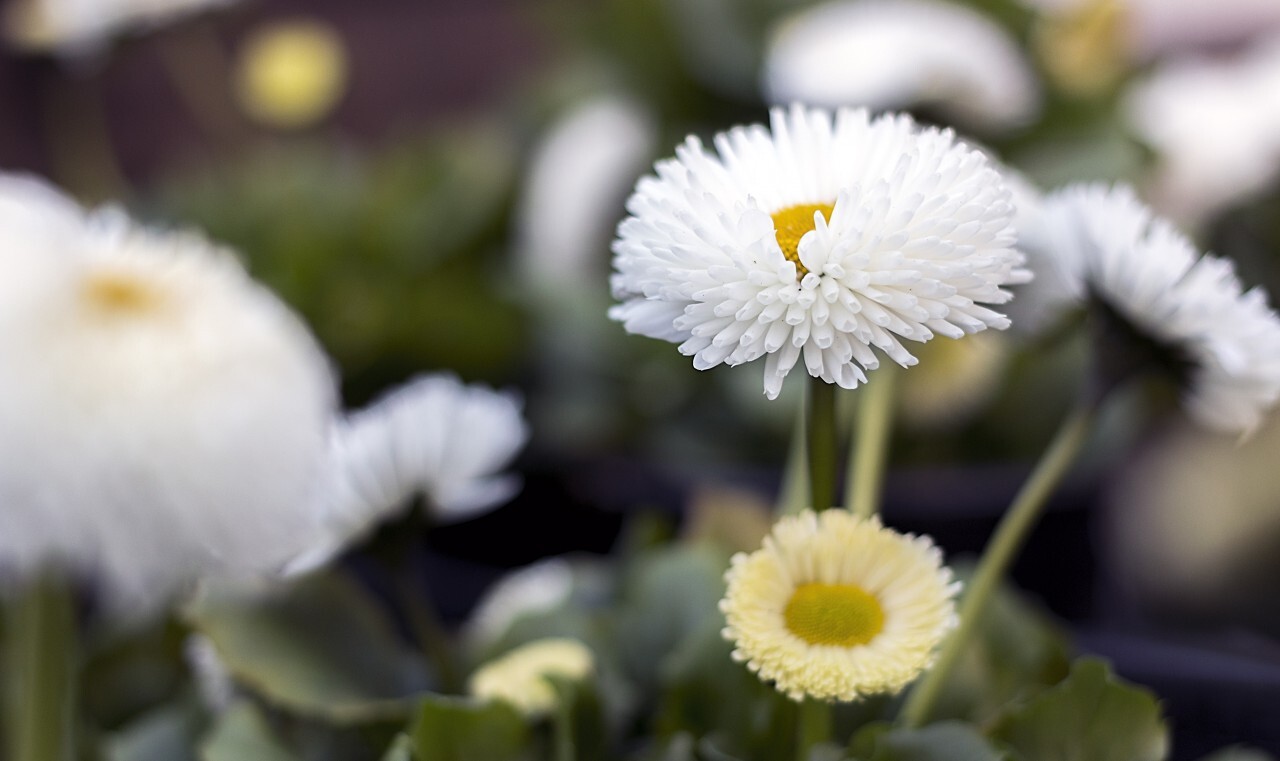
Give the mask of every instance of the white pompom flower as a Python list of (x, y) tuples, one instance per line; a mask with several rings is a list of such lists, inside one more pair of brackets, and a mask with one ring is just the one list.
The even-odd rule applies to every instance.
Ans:
[[(1113, 345), (1101, 350), (1125, 363), (1145, 363), (1131, 370), (1147, 369), (1153, 361), (1182, 384), (1184, 405), (1195, 420), (1219, 431), (1247, 433), (1257, 426), (1265, 412), (1280, 398), (1280, 321), (1260, 286), (1245, 292), (1230, 260), (1198, 252), (1190, 241), (1168, 222), (1154, 215), (1127, 186), (1075, 185), (1049, 195), (1044, 201), (1041, 222), (1024, 242), (1028, 250), (1057, 262), (1068, 294), (1081, 304), (1088, 303), (1104, 318), (1102, 340)], [(1115, 374), (1117, 367), (1103, 370)]]
[(254, 282), (232, 254), (193, 234), (147, 231), (113, 209), (85, 214), (52, 189), (29, 180), (3, 178), (0, 189), (0, 375), (0, 567), (25, 575), (53, 563), (94, 580), (113, 604), (159, 605), (201, 576), (275, 571), (311, 539), (318, 528), (315, 504), (336, 397), (330, 364), (302, 322), (268, 290)]
[(715, 137), (716, 153), (709, 153), (694, 136), (638, 183), (614, 244), (613, 295), (622, 302), (609, 311), (630, 332), (671, 341), (701, 369), (764, 360), (764, 391), (775, 399), (792, 367), (801, 361), (810, 376), (854, 389), (879, 362), (874, 346), (905, 367), (916, 363), (900, 340), (927, 341), (939, 334), (954, 338), (986, 329), (1008, 327), (1008, 319), (987, 306), (1005, 303), (1011, 296), (1002, 286), (1029, 278), (1014, 244), (1010, 194), (982, 154), (957, 141), (950, 131), (919, 127), (905, 115), (870, 116), (865, 110), (842, 109), (835, 113), (798, 106), (771, 111), (772, 132), (762, 126), (738, 127)]

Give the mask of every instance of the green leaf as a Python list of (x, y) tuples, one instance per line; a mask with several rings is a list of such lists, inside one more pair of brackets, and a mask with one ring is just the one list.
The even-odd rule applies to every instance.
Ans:
[(500, 701), (482, 702), (468, 699), (433, 695), (422, 700), (411, 734), (416, 761), (512, 761), (529, 758), (528, 740), (529, 734), (525, 721), (515, 709)]
[(102, 755), (105, 761), (196, 761), (194, 750), (200, 722), (193, 708), (180, 702), (166, 705), (143, 715), (123, 728), (104, 739), (102, 743)]
[(608, 744), (607, 730), (600, 695), (591, 681), (577, 681), (554, 675), (545, 677), (556, 692), (559, 705), (556, 710), (567, 713), (572, 733), (572, 740), (575, 750), (574, 757), (580, 759), (597, 759), (605, 757)]
[(1163, 761), (1167, 756), (1169, 744), (1167, 728), (1161, 718), (1159, 703), (1149, 691), (1122, 683), (1113, 676), (1105, 662), (1095, 659), (1081, 659), (1075, 663), (1068, 678), (1025, 704), (1009, 708), (993, 728), (992, 737), (1005, 743), (1021, 758), (1030, 761), (1053, 759), (1057, 761)]
[(971, 725), (960, 722), (941, 722), (919, 729), (893, 729), (885, 723), (870, 725), (854, 736), (850, 750), (861, 761), (1004, 761), (1008, 755), (997, 750)]
[(297, 757), (286, 749), (275, 737), (266, 720), (256, 706), (246, 701), (242, 701), (224, 713), (202, 745), (200, 753), (201, 761), (297, 761)]
[(336, 573), (321, 573), (257, 599), (205, 596), (187, 610), (192, 626), (207, 636), (236, 680), (282, 708), (306, 716), (332, 722), (347, 723), (408, 718), (419, 696), (431, 687), (424, 659), (398, 638), (384, 612), (349, 577)]
[(996, 593), (978, 626), (977, 634), (942, 693), (933, 715), (940, 719), (960, 719), (983, 725), (1010, 703), (1027, 699), (1066, 677), (1070, 666), (1068, 641), (1061, 630), (1043, 613), (1011, 588), (1002, 586)]

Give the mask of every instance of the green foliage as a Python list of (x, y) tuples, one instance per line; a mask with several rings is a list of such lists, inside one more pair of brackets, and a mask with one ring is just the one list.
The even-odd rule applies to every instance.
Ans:
[(286, 749), (275, 737), (266, 720), (255, 706), (247, 702), (242, 702), (230, 708), (223, 714), (201, 747), (200, 761), (298, 761), (297, 757)]
[(432, 695), (422, 699), (411, 733), (416, 761), (518, 761), (532, 757), (527, 745), (530, 734), (524, 719), (511, 707), (501, 702), (480, 702), (466, 699)]
[[(100, 743), (100, 752), (104, 761), (209, 761), (197, 758), (196, 751), (197, 740), (201, 727), (199, 712), (193, 706), (183, 702), (172, 702), (141, 716), (117, 731), (103, 738)], [(257, 761), (247, 757), (244, 761)]]
[(1062, 761), (1163, 761), (1167, 756), (1169, 744), (1167, 728), (1162, 720), (1159, 703), (1149, 691), (1125, 684), (1116, 679), (1104, 662), (1094, 659), (1081, 659), (1075, 663), (1067, 680), (1023, 704), (1010, 707), (994, 726), (990, 736), (1007, 744), (1017, 759), (1024, 761), (1055, 759)]
[(1006, 761), (1007, 755), (997, 750), (973, 725), (959, 722), (942, 722), (918, 729), (892, 729), (889, 724), (879, 723), (869, 725), (855, 735), (848, 750), (857, 761)]
[(398, 638), (385, 614), (358, 585), (335, 571), (312, 576), (264, 597), (252, 599), (207, 596), (194, 603), (187, 612), (193, 627), (208, 637), (234, 677), (277, 706), (297, 714), (339, 723), (364, 722), (408, 717), (417, 700), (431, 685), (424, 659)]

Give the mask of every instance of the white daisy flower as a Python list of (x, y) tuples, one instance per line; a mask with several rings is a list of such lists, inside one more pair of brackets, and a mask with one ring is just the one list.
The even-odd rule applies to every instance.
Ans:
[[(1184, 403), (1191, 415), (1204, 425), (1224, 431), (1249, 432), (1280, 396), (1280, 320), (1268, 305), (1266, 292), (1259, 286), (1244, 293), (1231, 261), (1210, 255), (1201, 256), (1188, 239), (1145, 207), (1128, 187), (1070, 186), (1046, 198), (1039, 240), (1023, 239), (1027, 249), (1056, 259), (1069, 276), (1064, 285), (1077, 303), (1092, 302), (1125, 334), (1131, 333), (1156, 345), (1155, 359), (1184, 376)], [(1126, 344), (1120, 352), (1125, 362), (1138, 359), (1134, 345)]]
[(940, 0), (838, 0), (810, 7), (784, 19), (771, 36), (766, 54), (763, 77), (766, 96), (772, 103), (804, 102), (828, 106), (857, 105), (879, 110), (931, 105), (942, 114), (965, 124), (999, 131), (1028, 123), (1039, 110), (1040, 92), (1032, 67), (1010, 35), (989, 18), (969, 8)]
[(823, 700), (852, 701), (872, 694), (897, 693), (932, 664), (937, 646), (958, 622), (953, 601), (961, 586), (942, 563), (941, 553), (928, 538), (900, 534), (880, 525), (878, 519), (862, 520), (843, 510), (832, 509), (817, 514), (809, 511), (779, 521), (758, 552), (735, 555), (726, 576), (727, 592), (720, 606), (726, 617), (725, 638), (735, 643), (734, 657), (797, 702), (807, 697)]
[(479, 668), (469, 680), (468, 691), (472, 696), (486, 700), (498, 700), (508, 703), (530, 718), (542, 717), (551, 712), (556, 704), (556, 693), (548, 677), (557, 677), (580, 682), (590, 677), (595, 670), (594, 656), (589, 648), (577, 640), (565, 638), (548, 638), (528, 643)]
[(195, 235), (144, 230), (115, 210), (73, 214), (68, 201), (49, 188), (6, 178), (0, 186), (0, 378), (0, 566), (26, 573), (51, 562), (66, 565), (99, 583), (114, 603), (158, 604), (200, 576), (273, 571), (306, 545), (318, 528), (314, 505), (335, 404), (334, 379), (327, 360), (301, 321), (269, 291), (252, 281), (234, 256)]
[(1229, 58), (1190, 58), (1176, 60), (1159, 68), (1128, 91), (1123, 102), (1123, 114), (1137, 136), (1156, 151), (1157, 162), (1147, 187), (1154, 206), (1183, 224), (1197, 226), (1222, 209), (1264, 191), (1280, 177), (1280, 36), (1274, 35)]
[(764, 359), (764, 390), (775, 399), (789, 370), (801, 359), (809, 375), (854, 389), (879, 362), (873, 345), (904, 367), (916, 362), (899, 340), (927, 341), (937, 333), (955, 338), (987, 328), (1007, 328), (1009, 320), (985, 305), (1005, 303), (1011, 295), (1000, 286), (1028, 278), (1014, 244), (1009, 193), (982, 154), (955, 140), (952, 132), (918, 128), (907, 116), (887, 115), (872, 119), (865, 110), (824, 111), (797, 107), (772, 112), (772, 134), (762, 126), (739, 127), (716, 136), (714, 155), (694, 136), (638, 183), (614, 244), (613, 295), (623, 302), (609, 311), (630, 332), (676, 342), (698, 370)]
[(111, 38), (133, 30), (144, 30), (171, 22), (184, 16), (231, 4), (234, 0), (13, 0), (4, 10), (4, 30), (9, 41), (15, 46), (39, 51), (54, 50), (61, 53), (78, 54), (93, 51), (107, 44)]
[(328, 486), (321, 508), (327, 536), (291, 562), (289, 573), (301, 573), (316, 567), (385, 518), (407, 507), (412, 496), (423, 495), (435, 520), (462, 521), (506, 501), (519, 489), (519, 477), (502, 472), (529, 437), (518, 397), (476, 385), (466, 386), (450, 374), (421, 376), (392, 391), (368, 407), (337, 421), (332, 428)]

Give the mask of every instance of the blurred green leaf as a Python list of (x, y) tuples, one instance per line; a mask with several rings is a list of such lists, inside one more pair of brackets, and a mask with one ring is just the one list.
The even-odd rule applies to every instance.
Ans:
[(101, 743), (101, 751), (104, 761), (197, 761), (194, 749), (200, 728), (198, 713), (193, 707), (183, 702), (172, 702), (145, 714), (118, 731), (107, 736)]
[(233, 677), (276, 705), (298, 714), (340, 723), (361, 722), (410, 716), (417, 697), (431, 686), (423, 658), (398, 638), (385, 614), (351, 579), (333, 571), (302, 579), (292, 585), (256, 599), (208, 595), (192, 604), (188, 612), (192, 626), (210, 639)]
[(887, 724), (881, 723), (864, 728), (852, 740), (850, 750), (859, 761), (1004, 761), (1008, 755), (997, 750), (972, 725), (959, 722), (941, 722), (919, 729), (893, 729)]
[[(1068, 643), (1064, 634), (1050, 619), (1007, 585), (998, 590), (978, 626), (978, 633), (941, 695), (934, 716), (941, 718), (954, 718), (983, 723), (1012, 701), (1024, 699), (1060, 681), (1068, 674), (1070, 664)], [(960, 574), (963, 579), (969, 572), (963, 569)]]
[(259, 710), (250, 702), (242, 701), (229, 709), (222, 715), (202, 744), (200, 752), (201, 761), (297, 761), (297, 756), (291, 753), (275, 738), (271, 729)]
[(608, 734), (600, 695), (592, 681), (576, 681), (557, 676), (551, 676), (546, 679), (552, 684), (559, 702), (558, 710), (567, 710), (571, 725), (575, 759), (600, 759), (605, 757), (608, 744)]
[(1162, 719), (1159, 704), (1150, 691), (1125, 684), (1116, 679), (1105, 662), (1087, 658), (1077, 661), (1067, 679), (1024, 704), (1012, 707), (995, 724), (990, 736), (1007, 744), (1017, 756), (1025, 761), (1052, 759), (1059, 761), (1163, 761), (1167, 756), (1169, 745), (1168, 731)]
[(411, 732), (416, 761), (514, 761), (529, 758), (528, 742), (529, 732), (524, 720), (515, 709), (500, 701), (482, 702), (467, 699), (432, 695), (422, 701)]

